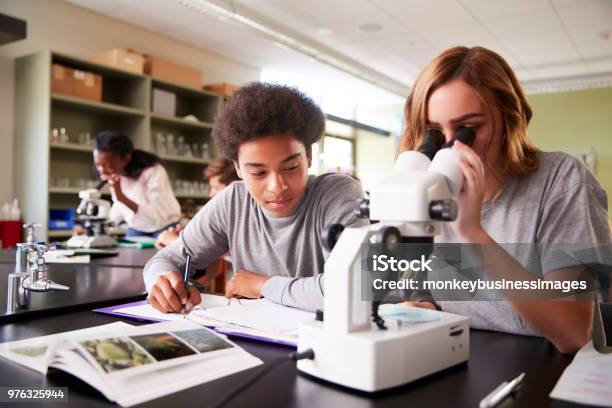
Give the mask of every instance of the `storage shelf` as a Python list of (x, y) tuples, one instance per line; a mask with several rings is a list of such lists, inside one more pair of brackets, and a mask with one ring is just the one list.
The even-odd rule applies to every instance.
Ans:
[(158, 155), (161, 160), (167, 161), (185, 163), (203, 165), (207, 165), (210, 161), (205, 159), (197, 158), (193, 158), (177, 156)]
[(206, 194), (190, 193), (182, 193), (176, 194), (175, 192), (175, 197), (178, 198), (194, 198), (207, 200), (211, 198)]
[(115, 68), (88, 60), (60, 53), (53, 52), (53, 63), (57, 63), (77, 68), (81, 70), (91, 71), (100, 75), (115, 78), (138, 79), (146, 79), (144, 75), (131, 72)]
[(206, 122), (200, 121), (192, 121), (177, 117), (162, 114), (154, 112), (151, 112), (150, 115), (151, 115), (152, 123), (157, 124), (165, 125), (169, 125), (183, 128), (188, 129), (204, 129), (208, 130), (212, 129), (213, 125), (214, 124)]
[(206, 90), (187, 87), (176, 84), (151, 77), (153, 88), (157, 88), (166, 90), (180, 94), (189, 96), (204, 97), (222, 99), (220, 95)]
[[(49, 189), (49, 193), (54, 194), (74, 194), (78, 195), (79, 191), (85, 190), (75, 187), (50, 187)], [(110, 191), (104, 188), (101, 192), (103, 196), (106, 195), (110, 195)]]
[(84, 152), (88, 153), (92, 153), (93, 147), (91, 146), (86, 146), (74, 143), (51, 143), (51, 149), (66, 150)]
[(124, 116), (141, 117), (145, 117), (145, 112), (138, 109), (115, 104), (104, 102), (98, 102), (72, 96), (53, 93), (51, 98), (54, 105), (87, 111), (96, 113), (118, 115)]

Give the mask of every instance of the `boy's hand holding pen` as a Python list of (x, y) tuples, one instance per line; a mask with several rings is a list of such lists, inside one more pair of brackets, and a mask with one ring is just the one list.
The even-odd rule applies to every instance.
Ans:
[(201, 295), (197, 288), (189, 286), (189, 280), (191, 260), (191, 256), (187, 255), (184, 269), (182, 275), (175, 271), (169, 272), (159, 276), (154, 285), (152, 286), (147, 299), (154, 308), (164, 313), (180, 313), (184, 314), (190, 312), (193, 307), (201, 302)]

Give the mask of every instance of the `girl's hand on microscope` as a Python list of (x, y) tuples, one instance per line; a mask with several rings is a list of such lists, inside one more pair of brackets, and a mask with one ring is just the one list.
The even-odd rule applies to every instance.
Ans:
[(481, 224), (481, 217), (480, 215), (485, 192), (485, 171), (484, 166), (479, 156), (468, 146), (457, 140), (452, 148), (460, 153), (464, 156), (457, 162), (465, 178), (462, 190), (458, 195), (456, 199), (459, 209), (458, 216), (455, 222), (451, 224), (456, 233), (468, 243), (480, 242), (485, 234)]

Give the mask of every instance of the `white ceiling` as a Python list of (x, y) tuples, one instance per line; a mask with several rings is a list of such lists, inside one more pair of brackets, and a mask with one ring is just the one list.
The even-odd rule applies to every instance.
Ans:
[[(544, 80), (612, 73), (612, 0), (230, 0), (217, 2), (242, 14), (262, 16), (278, 30), (305, 38), (312, 44), (320, 44), (408, 87), (424, 64), (441, 51), (455, 45), (480, 45), (495, 50), (508, 60), (522, 81)], [(318, 62), (275, 44), (268, 39), (230, 23), (222, 22), (184, 6), (173, 0), (67, 0), (72, 3), (225, 56), (262, 69), (296, 70), (313, 75), (328, 75), (330, 71)], [(359, 24), (382, 24), (382, 30), (366, 33), (355, 30)], [(319, 34), (322, 28), (332, 32), (325, 35)]]

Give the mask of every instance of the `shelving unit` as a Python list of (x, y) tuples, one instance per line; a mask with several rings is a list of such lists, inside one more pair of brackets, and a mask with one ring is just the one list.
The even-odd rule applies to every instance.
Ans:
[[(206, 143), (209, 147), (209, 159), (179, 155), (159, 155), (171, 180), (202, 181), (203, 170), (216, 155), (211, 133), (215, 117), (223, 102), (223, 97), (210, 92), (191, 89), (142, 75), (138, 75), (51, 51), (45, 51), (16, 59), (16, 116), (16, 165), (15, 178), (16, 194), (22, 204), (24, 220), (48, 226), (49, 210), (59, 208), (75, 209), (79, 202), (77, 185), (86, 180), (97, 180), (97, 175), (93, 163), (90, 146), (78, 144), (78, 134), (88, 132), (92, 138), (102, 130), (117, 130), (129, 136), (137, 148), (155, 153), (155, 137), (159, 134), (166, 136), (172, 134), (176, 141), (180, 135), (190, 145)], [(102, 101), (94, 101), (51, 92), (51, 66), (56, 63), (102, 75)], [(176, 94), (176, 117), (152, 111), (152, 93), (157, 88)], [(193, 207), (209, 199), (205, 194), (175, 194), (183, 206)], [(50, 133), (55, 128), (65, 128), (70, 140), (67, 144), (51, 142)], [(68, 237), (72, 231), (48, 231), (45, 227), (39, 234), (41, 239)], [(196, 120), (184, 119), (191, 114)], [(72, 182), (66, 188), (66, 179)], [(108, 189), (104, 193), (108, 197)]]
[(83, 152), (84, 153), (91, 154), (92, 150), (93, 149), (89, 146), (85, 146), (75, 143), (61, 143), (57, 142), (59, 143), (51, 143), (51, 149), (66, 150)]

